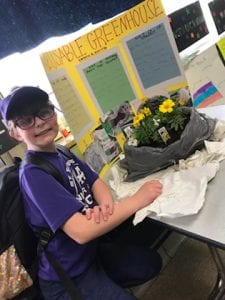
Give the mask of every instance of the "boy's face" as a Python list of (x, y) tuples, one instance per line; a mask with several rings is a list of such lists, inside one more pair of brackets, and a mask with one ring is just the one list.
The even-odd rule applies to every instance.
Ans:
[[(24, 120), (20, 117), (14, 120), (15, 128), (16, 129), (12, 132), (12, 136), (18, 140), (26, 144), (28, 150), (41, 151), (49, 151), (54, 150), (54, 140), (57, 135), (58, 131), (57, 115), (54, 111), (48, 118), (39, 116), (39, 111), (35, 114), (25, 116)], [(27, 124), (23, 122), (30, 118), (34, 120), (34, 124), (31, 126), (19, 126), (22, 124)]]

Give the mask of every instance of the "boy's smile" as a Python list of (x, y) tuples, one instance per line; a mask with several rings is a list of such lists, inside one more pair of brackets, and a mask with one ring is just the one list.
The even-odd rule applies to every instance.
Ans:
[(42, 136), (48, 134), (48, 132), (52, 129), (51, 128), (44, 130), (34, 135), (37, 137)]

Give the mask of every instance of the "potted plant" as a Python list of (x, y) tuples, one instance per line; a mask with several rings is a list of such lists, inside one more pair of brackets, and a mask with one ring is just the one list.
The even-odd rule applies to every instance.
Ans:
[(185, 159), (196, 150), (201, 149), (204, 145), (204, 141), (210, 138), (213, 133), (216, 121), (199, 112), (192, 107), (183, 106), (183, 103), (178, 99), (177, 101), (161, 96), (156, 96), (145, 100), (136, 113), (133, 118), (133, 122), (131, 126), (131, 134), (124, 146), (124, 152), (125, 158), (120, 161), (120, 166), (127, 170), (127, 174), (126, 181), (133, 181), (139, 179), (176, 163), (181, 159)]

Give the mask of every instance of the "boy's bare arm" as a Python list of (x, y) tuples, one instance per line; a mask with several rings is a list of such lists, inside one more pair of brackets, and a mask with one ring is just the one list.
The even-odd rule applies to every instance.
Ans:
[(99, 205), (104, 205), (109, 206), (113, 211), (114, 201), (111, 191), (109, 187), (102, 179), (98, 178), (94, 183), (92, 187), (92, 189), (93, 195), (96, 201)]
[(109, 216), (113, 213), (114, 207), (115, 202), (114, 201), (113, 196), (109, 187), (104, 181), (99, 178), (94, 182), (94, 183), (92, 187), (92, 191), (94, 198), (98, 205), (98, 207), (94, 207), (94, 209), (89, 209), (86, 211), (86, 215), (89, 220), (93, 217), (95, 218), (96, 222), (100, 222), (99, 218), (101, 213), (103, 218), (102, 219), (107, 220)]
[(93, 217), (89, 221), (85, 216), (80, 213), (76, 213), (66, 221), (64, 225), (62, 226), (62, 230), (73, 239), (79, 243), (83, 244), (108, 232), (117, 226), (140, 209), (146, 206), (154, 201), (162, 192), (162, 184), (156, 180), (145, 182), (143, 185), (133, 196), (125, 198), (114, 206), (114, 210), (113, 214), (108, 217), (106, 222), (100, 214), (101, 221), (98, 224)]

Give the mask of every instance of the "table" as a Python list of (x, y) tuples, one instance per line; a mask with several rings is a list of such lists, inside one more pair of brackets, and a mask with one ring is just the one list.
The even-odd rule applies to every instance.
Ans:
[[(208, 184), (206, 195), (206, 199), (202, 208), (199, 213), (195, 215), (185, 216), (178, 218), (167, 218), (163, 217), (159, 219), (157, 216), (151, 215), (148, 217), (152, 220), (164, 226), (168, 229), (170, 229), (190, 237), (198, 240), (207, 244), (211, 253), (217, 269), (218, 275), (217, 281), (212, 292), (209, 297), (210, 300), (216, 300), (225, 299), (225, 264), (222, 260), (218, 248), (225, 250), (225, 160), (220, 164), (220, 168), (215, 177)], [(202, 109), (197, 109), (201, 112), (204, 113), (213, 118), (216, 118), (225, 121), (225, 105), (221, 105), (217, 106), (209, 107)], [(108, 173), (108, 181), (111, 176)]]
[(220, 168), (215, 177), (209, 182), (206, 194), (206, 199), (202, 208), (198, 214), (190, 216), (186, 216), (172, 219), (163, 217), (159, 219), (155, 216), (151, 215), (149, 218), (173, 230), (190, 237), (194, 238), (207, 244), (211, 253), (217, 268), (218, 276), (217, 281), (212, 292), (208, 298), (217, 300), (221, 299), (225, 299), (225, 265), (222, 260), (219, 252), (218, 247), (225, 250), (225, 160), (220, 164)]

